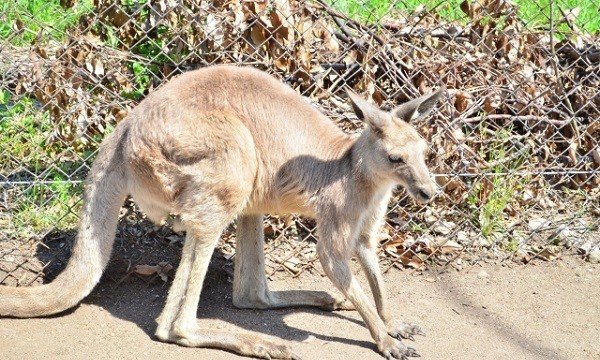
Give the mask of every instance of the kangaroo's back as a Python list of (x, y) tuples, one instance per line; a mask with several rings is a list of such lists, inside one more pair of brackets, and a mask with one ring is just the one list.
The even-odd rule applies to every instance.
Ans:
[(160, 97), (162, 102), (172, 102), (175, 109), (185, 108), (202, 113), (224, 110), (238, 114), (253, 136), (255, 145), (258, 150), (290, 157), (309, 153), (318, 157), (331, 150), (330, 142), (342, 141), (347, 138), (339, 128), (292, 89), (266, 73), (252, 68), (220, 65), (189, 72), (171, 81), (151, 96)]

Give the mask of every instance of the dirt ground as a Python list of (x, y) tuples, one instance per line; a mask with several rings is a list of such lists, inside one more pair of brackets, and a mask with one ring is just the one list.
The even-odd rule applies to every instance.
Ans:
[[(416, 275), (409, 271), (390, 271), (385, 277), (396, 316), (424, 327), (428, 336), (406, 342), (417, 349), (424, 359), (600, 359), (600, 267), (574, 259), (563, 260), (525, 265), (475, 265), (459, 271), (432, 272)], [(56, 317), (37, 319), (0, 319), (0, 358), (5, 359), (198, 359), (232, 359), (238, 356), (223, 351), (208, 349), (193, 349), (157, 342), (153, 336), (156, 317), (164, 303), (167, 287), (159, 282), (148, 285), (136, 278), (119, 284), (105, 279), (78, 308)], [(368, 332), (358, 314), (353, 311), (327, 313), (323, 311), (303, 308), (262, 311), (234, 309), (231, 303), (231, 284), (225, 272), (214, 265), (209, 272), (198, 312), (201, 326), (251, 330), (275, 336), (290, 344), (303, 359), (380, 359)], [(276, 280), (270, 283), (271, 289), (332, 289), (329, 280), (315, 275), (306, 274), (297, 279)]]

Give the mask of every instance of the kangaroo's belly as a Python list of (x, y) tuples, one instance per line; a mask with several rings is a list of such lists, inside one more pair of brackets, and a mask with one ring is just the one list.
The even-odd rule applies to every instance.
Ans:
[(310, 198), (309, 198), (303, 194), (283, 194), (275, 192), (273, 193), (265, 194), (265, 196), (250, 202), (243, 213), (250, 214), (297, 214), (312, 217), (314, 217), (315, 213), (313, 203)]

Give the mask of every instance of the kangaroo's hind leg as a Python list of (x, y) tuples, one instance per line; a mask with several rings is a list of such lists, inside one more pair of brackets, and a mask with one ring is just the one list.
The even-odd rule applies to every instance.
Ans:
[(180, 264), (170, 289), (164, 309), (158, 319), (157, 337), (164, 341), (174, 342), (186, 346), (219, 348), (254, 357), (291, 359), (295, 357), (289, 346), (277, 343), (266, 336), (243, 331), (236, 332), (213, 329), (200, 329), (197, 323), (196, 315), (202, 286), (213, 250), (223, 230), (237, 215), (249, 195), (243, 194), (229, 187), (227, 192), (230, 196), (225, 205), (222, 197), (211, 188), (194, 185), (192, 190), (200, 195), (186, 197), (187, 201), (181, 213), (181, 221), (187, 233)]
[(352, 304), (342, 298), (337, 298), (324, 291), (293, 290), (283, 291), (269, 291), (265, 274), (263, 216), (257, 215), (247, 215), (240, 217), (237, 221), (237, 246), (235, 260), (233, 295), (233, 304), (239, 308), (246, 308), (263, 309), (302, 306), (311, 306), (329, 310), (353, 310)]

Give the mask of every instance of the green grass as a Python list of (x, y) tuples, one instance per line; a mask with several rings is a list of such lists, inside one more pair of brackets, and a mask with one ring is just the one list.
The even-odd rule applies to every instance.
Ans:
[(9, 217), (0, 217), (0, 227), (5, 233), (17, 236), (29, 237), (56, 228), (68, 228), (74, 226), (77, 219), (78, 204), (83, 186), (79, 183), (70, 183), (67, 174), (76, 173), (81, 161), (75, 161), (67, 145), (48, 144), (47, 140), (51, 135), (55, 127), (46, 112), (39, 108), (34, 100), (26, 97), (15, 99), (5, 90), (0, 90), (0, 180), (8, 182), (4, 185), (5, 202), (11, 207), (2, 210), (10, 215)]
[(45, 140), (45, 135), (49, 135), (49, 133), (52, 129), (47, 117), (38, 113), (34, 101), (26, 97), (24, 97), (15, 102), (12, 101), (10, 93), (4, 90), (0, 90), (0, 150), (0, 173), (5, 174), (17, 171), (19, 166), (18, 161), (25, 159), (33, 173), (41, 171), (43, 159), (46, 152), (43, 148)]
[(0, 225), (7, 233), (22, 237), (29, 237), (42, 234), (55, 228), (62, 229), (74, 228), (78, 218), (77, 214), (80, 206), (78, 202), (81, 197), (82, 187), (81, 183), (72, 183), (66, 182), (58, 175), (54, 183), (35, 184), (23, 186), (19, 186), (12, 200), (12, 206), (10, 224), (3, 224), (0, 219)]
[[(545, 28), (549, 25), (551, 17), (555, 23), (564, 17), (562, 12), (566, 12), (571, 9), (579, 8), (580, 10), (575, 22), (576, 26), (588, 33), (593, 34), (597, 34), (600, 30), (600, 16), (598, 15), (600, 10), (597, 0), (559, 0), (555, 1), (547, 0), (536, 0), (535, 2), (530, 0), (516, 0), (516, 3), (520, 5), (519, 14), (528, 27), (533, 28), (541, 27)], [(558, 30), (568, 31), (569, 29), (567, 24), (561, 24)], [(551, 1), (553, 3), (552, 10), (550, 6)]]
[[(419, 5), (424, 4), (428, 10), (434, 10), (440, 17), (449, 21), (456, 20), (464, 23), (468, 20), (466, 14), (460, 10), (460, 5), (464, 0), (433, 1), (425, 2), (418, 0), (328, 0), (335, 8), (355, 19), (375, 24), (387, 15), (396, 16), (406, 16), (414, 11)], [(552, 17), (554, 23), (563, 18), (562, 12), (578, 7), (580, 11), (575, 22), (580, 29), (593, 34), (598, 33), (600, 29), (600, 16), (598, 16), (598, 5), (596, 0), (554, 0), (551, 13), (550, 0), (514, 0), (518, 7), (518, 16), (528, 28), (543, 28), (548, 26)], [(561, 31), (568, 31), (568, 27), (565, 23), (557, 28)]]
[(14, 45), (21, 46), (31, 44), (40, 41), (44, 43), (50, 40), (55, 40), (59, 41), (65, 39), (67, 29), (74, 27), (78, 22), (81, 15), (90, 11), (93, 9), (92, 0), (78, 0), (76, 5), (69, 9), (61, 8), (59, 0), (4, 0), (0, 2), (0, 40), (9, 42)]
[[(406, 16), (414, 11), (420, 5), (424, 2), (417, 0), (346, 0), (328, 0), (328, 2), (338, 10), (348, 15), (354, 19), (374, 23), (378, 22), (387, 15)], [(461, 4), (459, 0), (444, 1), (439, 7), (436, 3), (431, 2), (425, 7), (429, 10), (436, 8), (436, 12), (445, 19), (452, 20), (456, 20), (466, 16), (461, 11), (457, 4)]]

